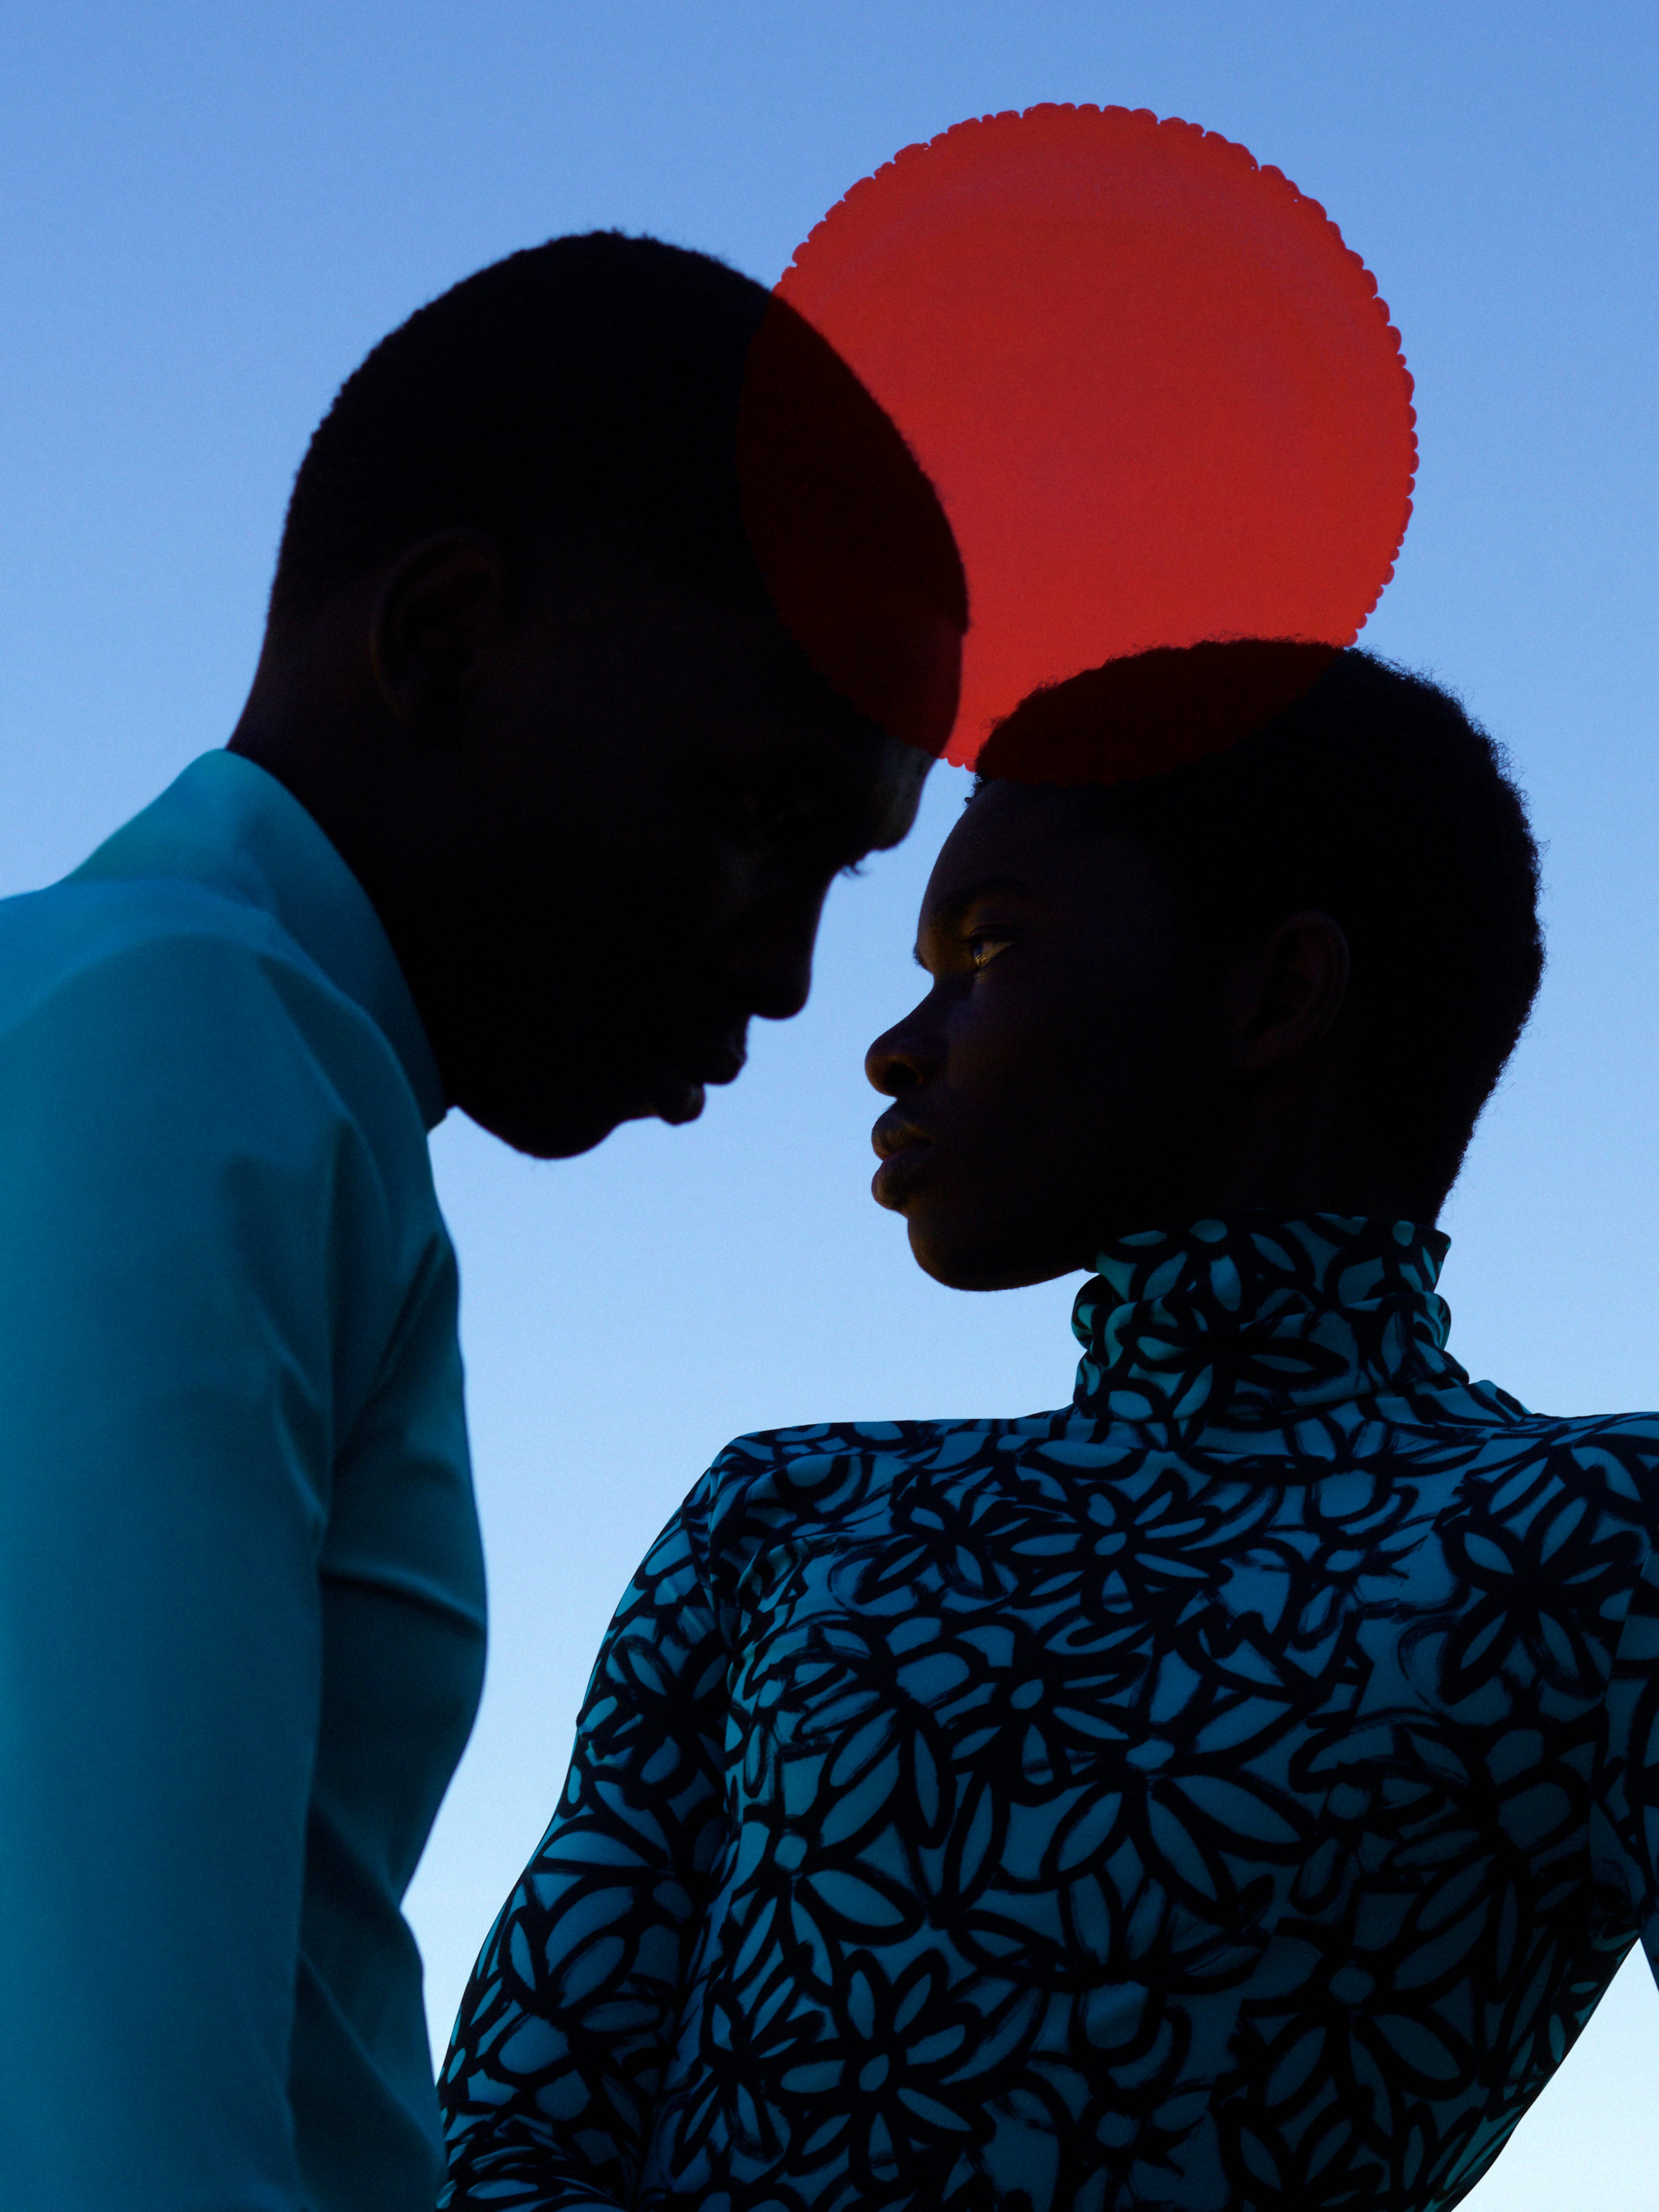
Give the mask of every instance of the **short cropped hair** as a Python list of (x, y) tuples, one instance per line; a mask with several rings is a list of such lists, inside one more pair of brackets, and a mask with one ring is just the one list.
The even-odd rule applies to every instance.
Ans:
[(349, 583), (384, 566), (422, 538), (456, 526), (483, 529), (517, 562), (559, 530), (648, 556), (679, 580), (737, 597), (795, 595), (783, 618), (811, 653), (817, 633), (858, 632), (827, 654), (869, 653), (868, 632), (899, 623), (920, 603), (957, 637), (967, 623), (966, 587), (953, 538), (932, 486), (890, 420), (824, 339), (766, 288), (711, 257), (649, 239), (602, 232), (557, 239), (479, 270), (419, 310), (374, 349), (342, 388), (313, 437), (295, 482), (271, 593), (271, 622), (278, 635), (302, 623)]
[(981, 757), (981, 772), (1043, 781), (1040, 758), (1062, 733), (1070, 781), (1091, 743), (1101, 758), (1110, 753), (1113, 690), (1131, 698), (1148, 742), (1147, 702), (1167, 696), (1189, 740), (1196, 699), (1217, 697), (1226, 713), (1284, 671), (1289, 705), (1225, 750), (1165, 771), (1084, 787), (1079, 797), (1091, 826), (1115, 832), (1147, 854), (1177, 893), (1200, 945), (1218, 950), (1255, 940), (1300, 908), (1328, 912), (1349, 939), (1352, 975), (1341, 1021), (1347, 1048), (1338, 1143), (1350, 1169), (1388, 1175), (1432, 1220), (1455, 1179), (1477, 1120), (1525, 1025), (1543, 974), (1538, 848), (1504, 752), (1447, 689), (1369, 653), (1242, 641), (1147, 655), (1036, 693), (994, 731)]

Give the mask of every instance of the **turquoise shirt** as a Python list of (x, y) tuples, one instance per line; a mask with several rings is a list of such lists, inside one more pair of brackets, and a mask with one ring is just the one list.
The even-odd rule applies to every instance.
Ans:
[(427, 2212), (439, 2165), (418, 1953), (399, 1905), (476, 1711), (484, 1643), (483, 1572), (463, 1415), (453, 1256), (433, 1190), (425, 1135), (445, 1110), (434, 1063), (391, 947), (364, 892), (309, 815), (262, 769), (221, 751), (204, 757), (63, 884), (0, 903), (0, 2195), (15, 2212)]

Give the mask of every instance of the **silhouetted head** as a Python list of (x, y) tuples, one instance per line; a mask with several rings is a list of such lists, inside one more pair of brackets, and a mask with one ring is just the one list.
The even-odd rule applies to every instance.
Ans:
[(374, 899), (412, 987), (452, 1101), (520, 1149), (549, 1155), (581, 1151), (629, 1116), (687, 1120), (741, 1065), (749, 1018), (792, 1015), (805, 1000), (818, 913), (836, 871), (908, 830), (926, 770), (953, 720), (966, 594), (954, 544), (932, 489), (890, 421), (827, 344), (763, 288), (711, 258), (648, 240), (596, 233), (519, 253), (459, 284), (386, 338), (343, 387), (300, 468), (282, 544), (261, 668), (234, 744), (278, 775), (319, 819)]
[[(1036, 694), (992, 736), (983, 776), (933, 868), (916, 948), (933, 986), (915, 1010), (871, 1048), (870, 1079), (896, 1102), (876, 1124), (877, 1198), (907, 1218), (913, 1251), (930, 1274), (958, 1288), (1007, 1288), (1086, 1267), (1108, 1239), (1127, 1231), (1246, 1211), (1372, 1212), (1432, 1223), (1455, 1178), (1476, 1121), (1525, 1023), (1541, 973), (1536, 847), (1498, 750), (1448, 693), (1366, 654), (1247, 642), (1146, 657)], [(1159, 664), (1188, 762), (1167, 773), (1097, 785), (1016, 781), (1094, 759), (1103, 772), (1146, 738)], [(1195, 758), (1194, 714), (1207, 696), (1224, 723), (1278, 666), (1289, 706), (1225, 751)]]

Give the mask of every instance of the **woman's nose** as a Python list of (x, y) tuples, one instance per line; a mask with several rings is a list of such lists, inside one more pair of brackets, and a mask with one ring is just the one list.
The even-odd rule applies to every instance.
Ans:
[(868, 1048), (864, 1064), (867, 1079), (878, 1092), (895, 1098), (927, 1080), (938, 1061), (937, 1042), (929, 1037), (924, 1018), (927, 1002), (924, 1000), (913, 1012), (878, 1037)]

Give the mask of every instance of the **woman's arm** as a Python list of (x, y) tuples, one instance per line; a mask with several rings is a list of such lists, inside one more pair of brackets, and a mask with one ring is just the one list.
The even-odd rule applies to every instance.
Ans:
[(464, 1999), (440, 2085), (450, 2143), (448, 2189), (439, 2202), (456, 2212), (584, 2212), (630, 2203), (677, 2025), (681, 1992), (724, 1829), (722, 1775), (727, 1656), (682, 1516), (676, 1516), (642, 1565), (605, 1638), (579, 1723), (576, 1746), (557, 1814), (487, 1941)]
[(1659, 1980), (1659, 1543), (1655, 1544), (1635, 1589), (1620, 1638), (1607, 1698), (1608, 1739), (1597, 1786), (1598, 1814), (1594, 1833), (1593, 1867), (1599, 1886), (1628, 1907), (1628, 1918), (1615, 1910), (1614, 1920), (1633, 1927), (1644, 1945), (1656, 1980)]

